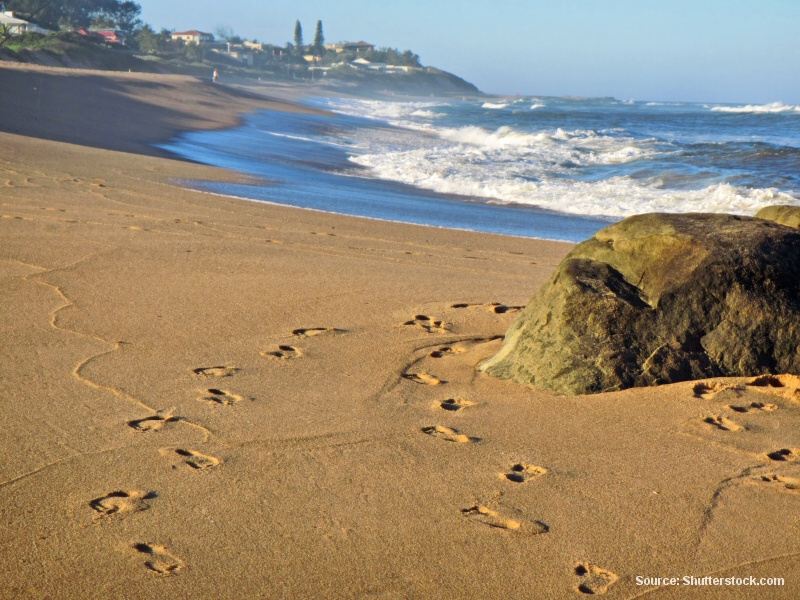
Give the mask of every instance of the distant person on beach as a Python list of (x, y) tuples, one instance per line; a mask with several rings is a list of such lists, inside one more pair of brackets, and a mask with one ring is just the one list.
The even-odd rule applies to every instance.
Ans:
[(213, 74), (212, 79), (213, 83), (218, 83), (218, 81), (219, 75), (217, 70), (215, 69), (213, 72)]

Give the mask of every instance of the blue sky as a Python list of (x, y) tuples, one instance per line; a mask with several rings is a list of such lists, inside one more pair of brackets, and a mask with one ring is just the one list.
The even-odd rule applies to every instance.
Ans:
[(156, 28), (213, 30), (226, 25), (245, 38), (283, 45), (292, 39), (295, 20), (301, 21), (307, 43), (312, 39), (316, 21), (322, 20), (326, 41), (358, 40), (417, 52), (425, 65), (433, 65), (461, 76), (490, 93), (545, 95), (613, 96), (621, 99), (761, 103), (779, 101), (800, 105), (800, 0), (399, 0), (384, 2), (377, 0), (138, 0), (143, 7), (142, 18)]

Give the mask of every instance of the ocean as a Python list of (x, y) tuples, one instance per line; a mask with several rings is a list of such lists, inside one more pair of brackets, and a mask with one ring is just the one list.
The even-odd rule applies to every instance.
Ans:
[(623, 101), (611, 98), (589, 99), (526, 96), (502, 100), (473, 99), (393, 101), (332, 97), (307, 99), (304, 103), (336, 113), (334, 118), (263, 111), (245, 118), (243, 126), (226, 131), (185, 133), (162, 147), (184, 158), (253, 174), (255, 183), (181, 182), (189, 187), (224, 195), (378, 219), (546, 239), (581, 241), (613, 222), (632, 215), (649, 212), (717, 212), (752, 215), (765, 205), (800, 204), (800, 107), (776, 103), (761, 105)]

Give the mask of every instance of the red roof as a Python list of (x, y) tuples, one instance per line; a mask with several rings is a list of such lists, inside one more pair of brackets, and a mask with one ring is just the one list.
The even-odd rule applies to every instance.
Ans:
[(75, 32), (81, 35), (88, 36), (101, 36), (106, 43), (123, 44), (124, 32), (112, 30), (95, 30), (77, 29)]

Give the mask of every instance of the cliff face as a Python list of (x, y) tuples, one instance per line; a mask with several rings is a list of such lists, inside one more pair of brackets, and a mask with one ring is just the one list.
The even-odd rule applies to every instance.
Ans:
[(650, 214), (632, 217), (603, 230), (574, 249), (560, 265), (548, 283), (536, 293), (507, 334), (502, 350), (479, 368), (489, 374), (565, 394), (585, 394), (717, 376), (745, 376), (783, 372), (800, 373), (800, 230), (762, 219), (712, 214)]

